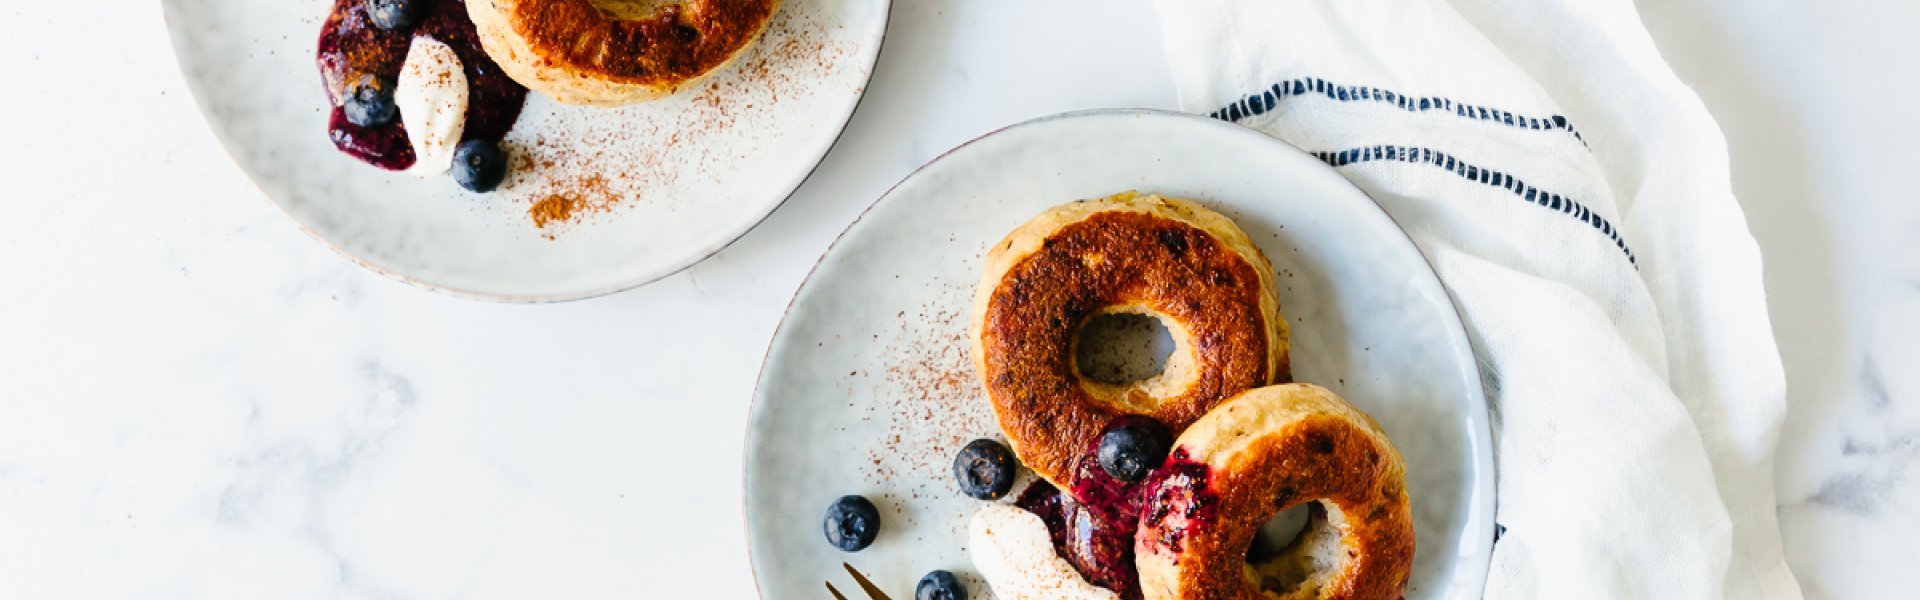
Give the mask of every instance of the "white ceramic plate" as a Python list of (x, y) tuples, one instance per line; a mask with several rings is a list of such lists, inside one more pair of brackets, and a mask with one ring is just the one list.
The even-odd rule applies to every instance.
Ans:
[[(787, 0), (760, 42), (704, 85), (664, 100), (612, 109), (563, 106), (534, 93), (505, 144), (521, 162), (500, 190), (488, 195), (467, 194), (445, 175), (422, 179), (367, 167), (334, 149), (326, 134), (327, 106), (314, 58), (319, 31), (332, 0), (164, 0), (165, 13), (179, 62), (204, 114), (229, 152), (259, 186), (308, 232), (363, 265), (411, 283), (465, 296), (511, 301), (552, 301), (604, 294), (650, 282), (698, 262), (740, 237), (772, 211), (808, 176), (842, 131), (865, 87), (881, 46), (890, 0)], [(601, 209), (542, 229), (528, 214), (535, 201), (567, 193), (583, 197)]]
[[(849, 560), (896, 597), (908, 597), (917, 579), (932, 568), (960, 572), (976, 592), (983, 590), (966, 552), (966, 522), (981, 504), (958, 493), (949, 468), (957, 448), (975, 437), (1001, 438), (969, 359), (967, 313), (985, 250), (1009, 231), (1054, 204), (1133, 189), (1199, 200), (1237, 220), (1275, 264), (1283, 313), (1292, 325), (1292, 362), (1296, 379), (1328, 386), (1377, 418), (1407, 460), (1418, 548), (1407, 598), (1479, 598), (1493, 538), (1493, 480), (1488, 419), (1475, 360), (1449, 297), (1415, 246), (1386, 214), (1338, 173), (1290, 146), (1252, 130), (1204, 118), (1153, 111), (1102, 111), (1050, 117), (1010, 127), (962, 146), (921, 168), (880, 199), (836, 241), (801, 287), (770, 346), (754, 399), (745, 455), (745, 508), (751, 556), (763, 598), (820, 598), (822, 579), (849, 582), (838, 564)], [(881, 508), (884, 524), (875, 545), (857, 554), (841, 553), (824, 541), (822, 519), (828, 503), (843, 494), (865, 494)]]

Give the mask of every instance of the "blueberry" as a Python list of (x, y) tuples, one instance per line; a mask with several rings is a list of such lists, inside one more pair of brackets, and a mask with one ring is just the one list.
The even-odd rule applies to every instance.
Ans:
[(482, 140), (470, 140), (460, 144), (455, 151), (452, 168), (453, 177), (460, 186), (468, 190), (479, 193), (489, 192), (498, 187), (505, 177), (507, 165), (506, 153), (496, 144)]
[(1165, 426), (1151, 419), (1140, 417), (1119, 419), (1103, 433), (1098, 443), (1097, 460), (1103, 470), (1116, 479), (1123, 482), (1135, 482), (1141, 480), (1166, 459), (1171, 443), (1171, 435)]
[(943, 570), (934, 570), (925, 575), (916, 586), (915, 595), (915, 600), (967, 600), (967, 591), (965, 587), (951, 572)]
[(343, 109), (348, 121), (360, 127), (375, 127), (393, 123), (398, 117), (398, 110), (394, 100), (393, 92), (394, 85), (392, 81), (369, 73), (364, 73), (359, 75), (347, 85)]
[(390, 30), (401, 30), (409, 28), (418, 23), (425, 15), (428, 0), (367, 0), (366, 10), (371, 21), (380, 28)]
[(954, 471), (962, 492), (971, 497), (983, 500), (994, 500), (1004, 497), (1012, 486), (1015, 476), (1015, 461), (1012, 453), (1006, 446), (989, 439), (976, 439), (961, 449), (954, 461)]
[(824, 524), (825, 534), (830, 544), (843, 551), (854, 552), (864, 549), (873, 542), (880, 528), (880, 517), (878, 509), (866, 498), (856, 495), (848, 495), (838, 499), (828, 508)]

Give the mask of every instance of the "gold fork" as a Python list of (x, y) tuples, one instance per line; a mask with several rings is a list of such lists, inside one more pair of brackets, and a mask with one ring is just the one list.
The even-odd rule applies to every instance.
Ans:
[[(848, 563), (843, 563), (843, 566), (872, 600), (892, 600), (886, 595), (864, 575)], [(826, 587), (836, 600), (849, 600), (829, 582), (824, 582)]]

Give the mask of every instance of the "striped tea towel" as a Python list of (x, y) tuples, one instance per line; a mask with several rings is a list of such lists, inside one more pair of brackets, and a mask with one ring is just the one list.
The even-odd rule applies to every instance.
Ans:
[(1450, 289), (1477, 350), (1494, 415), (1499, 532), (1485, 596), (1494, 599), (1645, 598), (1781, 599), (1801, 597), (1780, 550), (1772, 475), (1773, 452), (1784, 407), (1784, 378), (1764, 306), (1759, 253), (1731, 192), (1726, 142), (1701, 102), (1664, 64), (1629, 0), (1158, 0), (1166, 47), (1183, 108), (1266, 131), (1329, 162), (1377, 200), (1410, 234)]

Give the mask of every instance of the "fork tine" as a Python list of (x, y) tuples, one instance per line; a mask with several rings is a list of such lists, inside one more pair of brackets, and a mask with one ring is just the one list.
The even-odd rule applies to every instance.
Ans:
[(829, 582), (824, 582), (826, 587), (836, 600), (849, 600)]
[(857, 570), (849, 563), (843, 563), (843, 567), (850, 573), (865, 592), (875, 600), (892, 600), (886, 595), (865, 576)]

